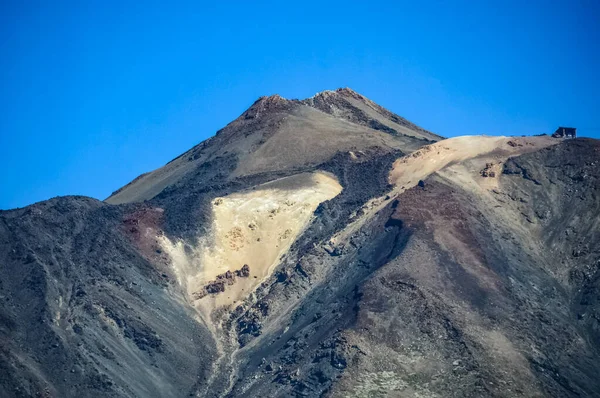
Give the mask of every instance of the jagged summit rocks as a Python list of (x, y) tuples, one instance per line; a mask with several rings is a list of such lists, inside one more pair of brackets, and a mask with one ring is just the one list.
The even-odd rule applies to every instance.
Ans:
[(289, 110), (293, 103), (277, 94), (273, 94), (275, 95), (261, 97), (246, 111), (241, 116), (245, 119), (256, 119), (261, 115), (267, 112)]
[(341, 88), (334, 91), (325, 91), (318, 93), (312, 97), (301, 101), (308, 105), (316, 108), (324, 112), (335, 116), (344, 118), (352, 122), (378, 130), (397, 135), (404, 134), (412, 134), (431, 141), (436, 141), (442, 138), (418, 126), (378, 105), (362, 95), (349, 88)]

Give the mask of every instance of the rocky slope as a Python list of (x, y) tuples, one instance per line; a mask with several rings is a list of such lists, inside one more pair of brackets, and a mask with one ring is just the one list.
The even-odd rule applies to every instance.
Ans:
[(445, 140), (384, 109), (349, 88), (323, 92), (303, 101), (264, 96), (217, 134), (161, 168), (136, 179), (103, 202), (83, 197), (61, 197), (20, 209), (0, 212), (0, 396), (175, 396), (230, 397), (237, 396), (430, 397), (599, 396), (600, 357), (600, 142), (587, 139), (563, 140), (546, 137), (461, 137)]

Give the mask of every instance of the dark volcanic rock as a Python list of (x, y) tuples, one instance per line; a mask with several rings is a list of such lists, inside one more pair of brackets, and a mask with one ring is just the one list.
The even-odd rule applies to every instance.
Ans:
[(240, 270), (236, 270), (235, 273), (236, 276), (241, 277), (249, 277), (250, 275), (250, 267), (247, 265), (249, 264), (244, 264)]
[[(179, 298), (164, 289), (160, 269), (150, 263), (138, 252), (122, 229), (122, 219), (131, 220), (125, 208), (117, 208), (89, 198), (63, 197), (36, 204), (23, 209), (0, 212), (0, 264), (3, 276), (1, 280), (0, 331), (3, 343), (0, 352), (0, 384), (8, 396), (99, 396), (161, 396), (185, 395), (200, 377), (208, 377), (210, 359), (216, 355), (210, 344), (211, 336), (193, 317), (192, 311), (181, 306)], [(139, 371), (140, 367), (162, 369), (157, 375)], [(126, 221), (127, 226), (141, 223)]]

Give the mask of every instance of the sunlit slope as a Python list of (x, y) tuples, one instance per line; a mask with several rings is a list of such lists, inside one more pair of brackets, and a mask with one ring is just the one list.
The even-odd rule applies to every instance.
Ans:
[[(319, 204), (334, 197), (341, 192), (342, 188), (335, 178), (327, 174), (318, 172), (301, 174), (281, 179), (258, 186), (254, 189), (216, 198), (212, 202), (213, 221), (207, 234), (200, 239), (195, 247), (187, 247), (181, 242), (171, 242), (167, 237), (162, 236), (162, 245), (171, 258), (172, 265), (181, 284), (185, 286), (190, 298), (208, 313), (212, 309), (225, 306), (236, 302), (250, 294), (254, 288), (269, 276), (283, 255), (312, 219), (314, 211)], [(225, 275), (229, 270), (235, 277), (225, 279), (224, 291), (217, 294), (210, 294), (206, 291), (207, 285), (219, 281), (219, 276)], [(236, 276), (235, 271), (241, 270), (246, 264), (250, 275)]]

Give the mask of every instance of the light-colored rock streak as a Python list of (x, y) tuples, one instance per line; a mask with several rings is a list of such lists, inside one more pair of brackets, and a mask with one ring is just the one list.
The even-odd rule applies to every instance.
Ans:
[[(319, 173), (305, 173), (281, 179), (258, 186), (254, 189), (214, 199), (212, 205), (213, 220), (208, 234), (199, 239), (195, 247), (185, 247), (183, 242), (171, 242), (167, 237), (162, 237), (162, 245), (165, 251), (170, 254), (172, 264), (179, 281), (185, 288), (190, 298), (201, 313), (208, 315), (215, 309), (225, 307), (244, 299), (264, 280), (270, 275), (282, 256), (311, 221), (314, 212), (319, 204), (334, 197), (343, 189), (336, 179), (329, 174)], [(224, 273), (241, 269), (246, 263), (250, 269), (250, 277), (237, 277), (232, 285), (225, 285), (225, 291), (217, 294), (210, 294), (198, 299), (196, 293), (203, 290), (205, 285)]]
[[(345, 241), (353, 234), (369, 219), (397, 197), (401, 193), (417, 185), (420, 180), (424, 180), (432, 174), (437, 173), (453, 165), (459, 165), (466, 161), (478, 159), (482, 169), (485, 165), (486, 161), (503, 162), (508, 158), (537, 150), (560, 142), (560, 140), (545, 136), (535, 137), (471, 136), (462, 136), (444, 140), (425, 146), (414, 152), (395, 160), (389, 175), (389, 180), (395, 187), (384, 197), (373, 198), (363, 206), (363, 216), (352, 222), (332, 239), (333, 243)], [(493, 189), (494, 179), (484, 179), (480, 177), (477, 169), (476, 173), (479, 183)], [(457, 175), (452, 177), (456, 183), (461, 176)]]

